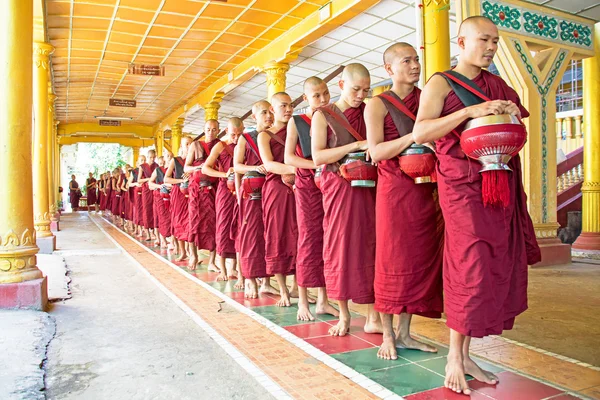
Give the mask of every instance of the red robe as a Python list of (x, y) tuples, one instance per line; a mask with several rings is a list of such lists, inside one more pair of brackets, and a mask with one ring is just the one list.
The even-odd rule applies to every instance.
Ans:
[[(268, 173), (262, 191), (263, 222), (265, 230), (265, 250), (266, 270), (269, 275), (278, 274), (290, 275), (295, 273), (298, 235), (294, 194), (293, 190), (283, 183), (281, 175)], [(274, 161), (283, 163), (285, 146), (271, 137), (269, 142)], [(275, 134), (285, 143), (287, 127), (285, 127)]]
[[(511, 195), (510, 204), (506, 209), (483, 206), (481, 187), (480, 163), (465, 156), (455, 135), (449, 134), (436, 142), (439, 163), (437, 172), (440, 203), (446, 224), (444, 259), (444, 280), (445, 308), (448, 326), (462, 334), (475, 337), (501, 334), (504, 329), (512, 329), (515, 317), (527, 309), (527, 291), (528, 265), (541, 260), (540, 251), (536, 241), (532, 222), (527, 210), (525, 193), (522, 185), (520, 156), (515, 156), (508, 162), (512, 170), (509, 179)], [(530, 114), (522, 107), (518, 95), (501, 78), (483, 70), (474, 81), (490, 99), (510, 100), (519, 105), (523, 118)], [(441, 117), (446, 116), (465, 107), (453, 91), (446, 98)], [(460, 133), (465, 128), (463, 123), (455, 130)]]
[[(142, 203), (141, 208), (142, 216), (141, 221), (144, 228), (152, 229), (154, 228), (153, 203), (153, 196), (152, 192), (149, 187), (147, 182), (142, 185), (141, 190), (141, 195)], [(155, 168), (157, 168), (159, 164), (155, 163), (151, 165), (145, 163), (141, 165), (142, 174), (139, 178), (141, 179), (150, 178)]]
[[(240, 229), (238, 235), (240, 247), (240, 259), (243, 278), (253, 278), (266, 277), (265, 246), (263, 217), (262, 200), (251, 200), (248, 198), (242, 198), (239, 212), (241, 216), (240, 224)], [(263, 164), (252, 148), (250, 143), (246, 143), (245, 158), (245, 164), (251, 166), (257, 166)]]
[[(153, 190), (154, 200), (154, 214), (157, 219), (155, 227), (157, 227), (161, 235), (166, 238), (172, 235), (171, 221), (169, 208), (167, 206), (169, 202), (169, 195), (162, 194), (160, 189)], [(166, 168), (159, 168), (157, 171), (157, 177), (155, 181), (156, 184), (164, 184), (164, 175), (166, 171)]]
[(106, 196), (105, 209), (109, 211), (112, 209), (113, 194), (112, 185), (112, 177), (106, 181)]
[[(201, 187), (200, 182), (196, 179), (191, 179), (189, 186), (189, 234), (189, 241), (195, 243), (198, 249), (204, 249), (210, 251), (215, 250), (216, 246), (215, 238), (216, 228), (216, 216), (215, 201), (216, 189), (213, 185)], [(204, 153), (202, 157), (193, 162), (193, 166), (198, 166), (203, 164), (212, 149), (219, 141), (219, 139), (215, 139), (207, 144), (201, 143)]]
[(81, 197), (81, 192), (77, 189), (79, 189), (78, 183), (74, 181), (71, 181), (71, 186), (75, 189), (70, 189), (69, 195), (69, 199), (72, 209), (78, 208), (79, 206), (79, 201)]
[[(375, 215), (376, 220), (375, 305), (377, 311), (389, 314), (411, 313), (439, 319), (443, 310), (442, 281), (443, 243), (444, 226), (437, 198), (436, 185), (431, 183), (415, 184), (413, 179), (400, 170), (398, 157), (378, 162), (378, 177)], [(389, 112), (384, 119), (384, 141), (398, 140), (399, 132)], [(403, 100), (408, 109), (416, 115), (418, 109), (420, 90), (416, 88)], [(404, 117), (401, 129), (403, 135), (412, 132), (413, 122), (409, 117)]]
[(120, 216), (121, 200), (121, 191), (118, 189), (120, 181), (120, 178), (112, 178), (111, 181), (111, 186), (114, 184), (117, 189), (113, 190), (112, 194), (111, 213), (115, 216)]
[[(188, 195), (182, 193), (179, 184), (172, 186), (170, 198), (170, 207), (172, 231), (173, 236), (182, 241), (189, 242), (188, 229), (189, 222), (188, 207)], [(181, 179), (185, 162), (181, 157), (175, 157), (175, 165), (174, 178)]]
[(99, 196), (98, 194), (99, 202), (99, 207), (100, 211), (105, 211), (106, 197), (102, 190), (100, 190), (104, 188), (105, 181), (103, 180), (102, 179), (99, 183)]
[[(236, 202), (236, 198), (227, 187), (227, 178), (220, 178), (218, 184), (215, 203), (216, 209), (216, 251), (219, 256), (226, 258), (235, 258), (236, 254), (235, 244), (230, 235), (232, 224), (234, 220), (234, 209)], [(228, 148), (224, 148), (220, 154), (217, 161), (220, 171), (225, 172), (229, 170), (233, 165), (233, 155), (235, 144), (222, 144)]]
[[(296, 264), (296, 276), (298, 285), (305, 288), (325, 287), (325, 283), (323, 255), (323, 223), (324, 215), (322, 194), (315, 184), (314, 179), (314, 170), (309, 170), (297, 168), (295, 182), (296, 215), (298, 228), (298, 240)], [(296, 155), (304, 158), (299, 143), (296, 148)]]
[[(321, 190), (323, 194), (324, 220), (324, 272), (328, 296), (335, 300), (350, 300), (358, 304), (370, 304), (374, 303), (375, 226), (375, 188), (354, 187), (337, 173), (330, 170), (331, 164), (321, 175)], [(360, 108), (348, 108), (343, 114), (356, 131), (366, 138), (366, 128), (363, 115), (365, 105), (361, 104)], [(344, 143), (336, 143), (336, 135), (328, 127), (328, 147), (336, 147)]]
[[(95, 187), (91, 188), (87, 188), (87, 202), (88, 206), (96, 205), (97, 201), (97, 189), (98, 188)], [(86, 181), (86, 186), (97, 181), (93, 178), (88, 178)]]

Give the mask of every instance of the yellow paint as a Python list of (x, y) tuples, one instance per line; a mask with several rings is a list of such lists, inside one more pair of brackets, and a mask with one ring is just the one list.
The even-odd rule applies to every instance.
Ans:
[(94, 143), (117, 144), (121, 144), (122, 146), (129, 147), (135, 146), (140, 147), (146, 147), (150, 146), (154, 143), (153, 139), (141, 139), (137, 138), (113, 136), (109, 137), (87, 136), (77, 136), (71, 137), (59, 136), (57, 139), (57, 143), (60, 145), (70, 145), (80, 143)]
[(179, 152), (181, 142), (183, 125), (185, 120), (184, 118), (178, 118), (171, 130), (171, 145), (173, 156), (177, 156)]
[(163, 142), (164, 140), (163, 131), (159, 129), (156, 132), (154, 140), (156, 153), (157, 153), (157, 157), (159, 157), (163, 156)]
[(34, 132), (33, 155), (33, 182), (35, 189), (33, 194), (34, 206), (34, 224), (38, 237), (49, 237), (54, 236), (50, 230), (49, 202), (48, 163), (48, 140), (49, 136), (48, 129), (49, 125), (48, 120), (48, 79), (49, 57), (55, 49), (47, 43), (34, 42), (33, 47), (33, 67), (34, 117), (35, 121)]
[(263, 70), (266, 74), (267, 88), (267, 100), (270, 101), (272, 96), (276, 93), (280, 92), (284, 92), (286, 88), (286, 74), (290, 67), (287, 63), (274, 62), (270, 62), (265, 66)]
[(600, 108), (600, 23), (596, 23), (594, 31), (594, 44), (596, 56), (583, 60), (583, 82), (584, 140), (584, 181), (582, 189), (583, 196), (582, 219), (582, 232), (595, 233), (600, 233), (600, 116), (599, 112)]
[[(87, 133), (99, 133), (106, 134), (106, 139), (113, 135), (128, 135), (139, 138), (150, 139), (154, 137), (155, 128), (154, 130), (151, 126), (138, 125), (132, 124), (131, 125), (123, 124), (117, 127), (99, 126), (97, 122), (95, 123), (74, 123), (66, 124), (62, 123), (58, 125), (58, 136), (67, 136), (78, 135), (83, 136)], [(98, 136), (98, 142), (103, 143), (101, 136)], [(113, 143), (108, 141), (105, 143)]]
[(425, 80), (429, 79), (434, 73), (450, 69), (450, 44), (449, 21), (449, 8), (450, 10), (449, 0), (425, 0), (424, 5), (423, 17), (424, 23), (423, 35), (424, 43), (424, 60)]
[(48, 81), (48, 132), (47, 130), (48, 137), (47, 148), (48, 168), (47, 166), (49, 207), (50, 218), (52, 219), (57, 210), (56, 208), (57, 202), (56, 187), (54, 177), (54, 126), (55, 128), (54, 119), (54, 103), (57, 97), (52, 91), (52, 83)]
[(225, 90), (230, 91), (250, 78), (263, 68), (266, 64), (273, 61), (288, 62), (294, 59), (303, 48), (358, 15), (381, 0), (331, 0), (331, 7), (332, 16), (321, 24), (317, 11), (307, 16), (292, 29), (272, 41), (262, 49), (253, 53), (238, 65), (230, 70), (231, 80), (228, 74), (224, 75), (162, 120), (157, 126), (164, 129), (172, 126), (178, 118), (185, 115), (187, 111), (192, 109), (196, 106), (209, 103), (216, 93)]
[(224, 96), (224, 92), (218, 92), (213, 98), (211, 102), (207, 104), (203, 107), (205, 112), (205, 121), (212, 120), (218, 120), (218, 112), (220, 108), (220, 104)]
[(136, 146), (133, 146), (132, 149), (132, 159), (130, 165), (134, 167), (138, 166), (137, 165), (137, 162), (139, 158), (140, 152), (140, 147)]
[(33, 216), (32, 153), (32, 83), (33, 3), (21, 0), (2, 0), (0, 4), (0, 24), (3, 28), (3, 33), (0, 37), (0, 94), (2, 100), (0, 104), (0, 170), (3, 174), (2, 191), (0, 198), (0, 284), (19, 282), (42, 278), (42, 273), (36, 268), (36, 255), (38, 251), (35, 241), (35, 234)]

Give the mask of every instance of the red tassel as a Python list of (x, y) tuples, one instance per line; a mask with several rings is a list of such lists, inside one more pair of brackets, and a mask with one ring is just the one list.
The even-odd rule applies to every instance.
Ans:
[(503, 170), (495, 170), (491, 171), (486, 171), (482, 172), (482, 194), (484, 206), (502, 207), (507, 208), (510, 202), (509, 171)]

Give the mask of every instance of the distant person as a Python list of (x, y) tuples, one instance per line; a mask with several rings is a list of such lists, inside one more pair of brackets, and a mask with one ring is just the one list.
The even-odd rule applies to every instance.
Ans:
[(97, 198), (98, 200), (97, 193), (97, 182), (95, 178), (94, 179), (93, 174), (91, 171), (89, 174), (89, 178), (86, 180), (87, 200), (88, 207), (91, 206), (97, 211)]
[(81, 194), (78, 183), (76, 181), (76, 176), (72, 174), (71, 179), (71, 180), (69, 184), (69, 198), (72, 210), (73, 211), (75, 212), (79, 210), (79, 201), (82, 195)]

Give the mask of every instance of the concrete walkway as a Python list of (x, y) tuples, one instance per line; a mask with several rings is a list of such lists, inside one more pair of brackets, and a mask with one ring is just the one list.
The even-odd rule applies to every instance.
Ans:
[[(226, 353), (116, 247), (94, 224), (85, 213), (63, 215), (61, 219), (62, 231), (57, 234), (57, 245), (70, 271), (72, 299), (51, 304), (49, 318), (55, 329), (43, 329), (51, 334), (45, 365), (45, 391), (39, 392), (40, 374), (37, 370), (27, 396), (24, 388), (10, 388), (0, 385), (0, 398), (103, 399), (266, 399), (273, 398)], [(17, 317), (32, 320), (25, 329), (29, 331), (42, 330), (35, 327), (49, 321), (32, 312), (31, 318), (19, 313)], [(23, 344), (16, 339), (12, 345), (23, 347), (26, 352), (43, 346), (30, 344), (39, 334)], [(8, 341), (0, 342), (0, 351), (11, 345)], [(0, 321), (0, 331), (12, 329)], [(25, 376), (14, 377), (25, 383)]]

